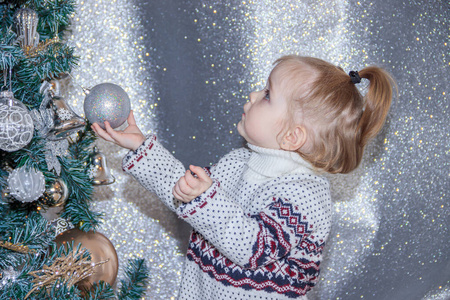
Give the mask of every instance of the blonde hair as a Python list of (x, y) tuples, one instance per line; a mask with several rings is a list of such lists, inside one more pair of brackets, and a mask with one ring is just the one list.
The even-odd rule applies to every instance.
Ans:
[[(359, 76), (370, 81), (367, 94), (363, 97), (358, 90), (348, 74), (341, 69), (321, 59), (291, 55), (282, 57), (276, 61), (274, 69), (285, 66), (291, 75), (302, 74), (302, 82), (298, 82), (297, 87), (290, 86), (291, 93), (288, 97), (295, 109), (290, 109), (291, 119), (295, 117), (295, 111), (300, 111), (303, 126), (307, 129), (310, 148), (308, 152), (296, 150), (302, 157), (310, 162), (317, 168), (332, 173), (347, 173), (353, 170), (360, 164), (365, 147), (370, 140), (376, 136), (384, 125), (392, 100), (392, 89), (394, 82), (391, 76), (381, 68), (373, 66), (367, 67), (359, 71)], [(308, 79), (304, 76), (309, 72)]]

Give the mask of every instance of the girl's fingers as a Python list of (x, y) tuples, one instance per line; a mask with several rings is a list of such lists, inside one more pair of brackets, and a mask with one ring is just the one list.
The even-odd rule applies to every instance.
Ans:
[(182, 191), (181, 182), (183, 182), (179, 180), (175, 185), (172, 191), (172, 192), (176, 199), (180, 200), (181, 201), (186, 202), (192, 199), (191, 198), (188, 194), (187, 194)]
[(128, 115), (127, 121), (129, 126), (136, 125), (136, 122), (134, 117), (133, 110), (130, 110), (129, 117)]
[(182, 201), (183, 199), (183, 198), (179, 193), (177, 190), (177, 185), (175, 185), (172, 191), (173, 194), (175, 198)]
[(185, 177), (184, 176), (179, 179), (178, 184), (180, 192), (185, 195), (189, 195), (192, 191), (192, 189), (188, 184), (186, 181)]
[(209, 181), (210, 179), (210, 178), (203, 168), (202, 168), (198, 166), (190, 165), (190, 170), (198, 176), (198, 178), (204, 181)]
[(92, 126), (93, 129), (97, 135), (106, 140), (114, 143), (115, 141), (111, 136), (96, 123), (95, 122)]
[(191, 172), (191, 170), (187, 170), (184, 177), (187, 183), (191, 188), (195, 188), (198, 184), (198, 181)]
[(115, 130), (111, 127), (108, 121), (106, 121), (104, 122), (106, 130), (106, 131), (112, 139), (116, 142), (120, 143), (122, 133)]
[(203, 192), (205, 192), (201, 190), (203, 185), (205, 186), (204, 182), (208, 183), (212, 181), (206, 172), (200, 167), (191, 165), (189, 169), (190, 170), (186, 170), (185, 175), (178, 180), (173, 188), (172, 192), (175, 198), (182, 201), (186, 202), (191, 200)]
[(181, 195), (180, 187), (179, 186), (179, 182), (177, 182), (174, 187), (173, 190), (179, 195)]

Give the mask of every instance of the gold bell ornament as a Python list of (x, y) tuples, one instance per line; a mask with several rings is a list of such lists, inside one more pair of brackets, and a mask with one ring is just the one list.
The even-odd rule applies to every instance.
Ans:
[(111, 173), (109, 168), (108, 168), (105, 155), (99, 151), (97, 147), (95, 146), (91, 155), (90, 159), (90, 163), (88, 171), (89, 176), (91, 180), (94, 185), (106, 185), (111, 184), (115, 182), (115, 178)]
[(66, 101), (61, 95), (61, 88), (59, 80), (52, 80), (51, 85), (52, 86), (50, 90), (51, 98), (48, 104), (53, 114), (53, 126), (48, 133), (46, 137), (49, 140), (54, 141), (63, 139), (68, 137), (72, 134), (82, 129), (87, 125), (85, 119), (77, 115), (66, 102)]

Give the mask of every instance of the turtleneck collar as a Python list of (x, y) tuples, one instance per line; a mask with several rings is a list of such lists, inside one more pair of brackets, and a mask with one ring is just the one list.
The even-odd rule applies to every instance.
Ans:
[(248, 168), (244, 173), (244, 178), (251, 180), (265, 180), (291, 174), (292, 173), (299, 173), (314, 174), (313, 167), (312, 165), (295, 152), (264, 148), (250, 144), (247, 145), (252, 151), (248, 163)]

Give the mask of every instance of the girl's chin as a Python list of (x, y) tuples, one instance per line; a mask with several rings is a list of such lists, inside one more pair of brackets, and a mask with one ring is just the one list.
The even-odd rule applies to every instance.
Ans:
[(237, 125), (236, 124), (236, 128), (240, 135), (242, 136), (242, 121), (239, 121)]
[(239, 123), (237, 129), (237, 130), (240, 136), (248, 142), (247, 138), (246, 137), (243, 133), (239, 127)]

